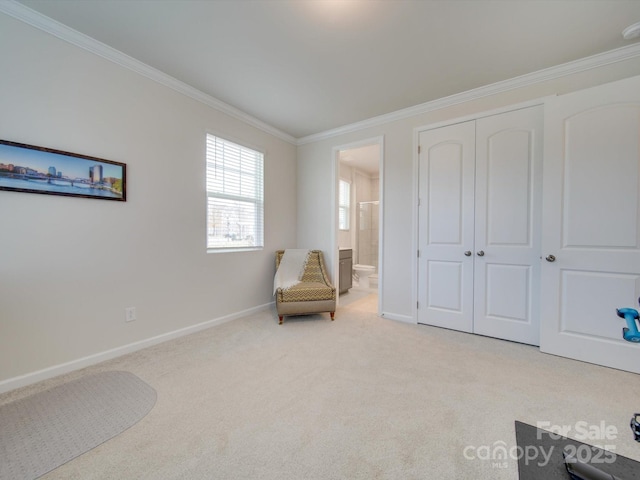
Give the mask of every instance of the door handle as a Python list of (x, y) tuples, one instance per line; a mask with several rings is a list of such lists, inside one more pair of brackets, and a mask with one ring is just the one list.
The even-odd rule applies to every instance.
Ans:
[(480, 256), (481, 257), (485, 255), (485, 252), (482, 250), (481, 250), (477, 252), (477, 256)]
[(545, 257), (545, 260), (549, 262), (554, 262), (556, 259), (557, 258), (553, 255), (549, 255)]
[(470, 251), (466, 251), (465, 250), (464, 255), (468, 257), (472, 255), (472, 252)]

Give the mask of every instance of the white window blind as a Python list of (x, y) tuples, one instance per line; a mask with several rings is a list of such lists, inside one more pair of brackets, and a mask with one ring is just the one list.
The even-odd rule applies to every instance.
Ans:
[(263, 247), (263, 221), (264, 213), (263, 190), (263, 168), (264, 158), (262, 153), (211, 135), (207, 135), (206, 164), (207, 194), (207, 250), (236, 249), (254, 249)]
[(339, 219), (339, 230), (349, 230), (350, 218), (350, 183), (341, 179), (339, 182), (339, 210), (338, 215)]

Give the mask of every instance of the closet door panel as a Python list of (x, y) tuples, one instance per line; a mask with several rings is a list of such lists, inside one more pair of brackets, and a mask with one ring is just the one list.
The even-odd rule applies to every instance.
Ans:
[(543, 255), (555, 257), (554, 262), (542, 261), (542, 300), (541, 351), (615, 368), (640, 373), (640, 344), (623, 341), (622, 328), (627, 324), (615, 314), (617, 308), (628, 307), (637, 309), (640, 289), (640, 76), (550, 99), (545, 109), (545, 149), (543, 227)]
[(473, 251), (474, 177), (475, 144), (474, 139), (474, 121), (431, 130), (420, 133), (419, 180), (420, 204), (419, 208), (418, 309), (418, 322), (443, 327), (470, 332), (473, 328), (473, 256), (465, 256), (464, 251)]
[(437, 281), (429, 282), (427, 294), (428, 303), (426, 307), (433, 310), (449, 311), (458, 314), (462, 314), (463, 298), (464, 291), (462, 279), (462, 274), (463, 266), (460, 262), (450, 261), (426, 260), (428, 277), (437, 279)]
[(529, 246), (531, 242), (531, 195), (532, 179), (531, 132), (526, 130), (502, 130), (486, 139), (486, 171), (482, 177), (487, 184), (478, 189), (478, 202), (486, 201), (486, 206), (478, 204), (478, 213), (486, 208), (486, 245), (518, 245)]
[[(626, 248), (636, 248), (638, 243), (638, 169), (635, 161), (638, 157), (638, 117), (640, 110), (637, 105), (612, 105), (580, 113), (565, 120), (565, 182), (563, 230), (565, 246), (603, 248), (617, 247)], [(588, 213), (588, 222), (583, 216)]]
[(476, 182), (475, 221), (474, 332), (481, 334), (535, 345), (539, 345), (539, 314), (540, 230), (542, 147), (542, 107), (538, 106), (479, 119), (477, 123), (476, 146)]
[(530, 303), (531, 277), (531, 268), (527, 266), (491, 263), (486, 265), (486, 294), (485, 303), (486, 307), (485, 316), (492, 318), (526, 323), (529, 319)]
[(433, 146), (427, 153), (429, 158), (425, 166), (427, 168), (426, 197), (428, 208), (427, 220), (428, 224), (427, 235), (427, 245), (440, 245), (461, 246), (464, 217), (462, 208), (463, 192), (463, 165), (464, 159), (463, 144), (456, 142), (448, 142)]

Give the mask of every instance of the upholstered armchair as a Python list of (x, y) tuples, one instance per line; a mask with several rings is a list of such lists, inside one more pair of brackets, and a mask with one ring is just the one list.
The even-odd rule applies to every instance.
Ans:
[[(299, 315), (316, 313), (329, 312), (333, 322), (336, 305), (336, 289), (329, 280), (325, 266), (322, 251), (318, 250), (311, 250), (308, 254), (303, 273), (298, 284), (285, 288), (276, 288), (275, 293), (277, 310), (279, 318), (279, 324), (282, 324), (284, 315)], [(276, 253), (276, 270), (278, 268), (285, 252), (279, 249)]]

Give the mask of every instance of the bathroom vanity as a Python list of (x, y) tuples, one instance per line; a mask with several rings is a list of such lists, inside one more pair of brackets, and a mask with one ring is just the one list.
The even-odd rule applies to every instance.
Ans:
[(348, 291), (352, 286), (352, 263), (353, 265), (352, 249), (348, 248), (340, 248), (339, 251), (339, 293), (344, 293)]

